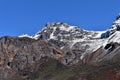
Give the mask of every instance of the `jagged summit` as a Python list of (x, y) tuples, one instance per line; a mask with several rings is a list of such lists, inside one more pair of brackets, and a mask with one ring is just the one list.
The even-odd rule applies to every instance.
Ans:
[(32, 38), (37, 39), (42, 38), (40, 37), (47, 39), (53, 39), (54, 38), (55, 40), (55, 36), (59, 34), (58, 33), (62, 32), (66, 33), (64, 32), (70, 32), (76, 29), (77, 29), (81, 30), (76, 26), (72, 26), (67, 24), (68, 23), (58, 22), (55, 22), (51, 23), (47, 23), (45, 27), (40, 31), (33, 35)]
[(46, 26), (44, 27), (57, 27), (55, 26), (59, 27), (61, 26), (68, 27), (70, 26), (66, 23), (62, 22), (52, 22), (50, 23), (46, 23)]

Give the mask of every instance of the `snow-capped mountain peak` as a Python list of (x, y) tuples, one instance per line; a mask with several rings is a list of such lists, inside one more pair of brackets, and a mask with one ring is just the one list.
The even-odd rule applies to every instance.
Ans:
[(72, 26), (67, 24), (68, 23), (57, 22), (53, 22), (55, 23), (47, 23), (45, 27), (40, 31), (36, 34), (32, 36), (33, 39), (37, 39), (42, 38), (51, 43), (55, 45), (61, 49), (64, 49), (68, 47), (70, 49), (75, 51), (78, 50), (83, 52), (81, 58), (82, 59), (86, 53), (90, 53), (93, 52), (99, 48), (103, 43), (104, 39), (101, 39), (101, 35), (103, 32), (92, 31), (84, 30), (83, 30), (76, 26)]
[(92, 53), (97, 50), (101, 47), (105, 48), (104, 47), (108, 44), (111, 43), (115, 43), (115, 42), (119, 44), (120, 42), (120, 36), (119, 38), (120, 32), (120, 15), (118, 16), (117, 17), (115, 22), (113, 22), (112, 26), (108, 29), (104, 31), (93, 31), (83, 30), (76, 26), (72, 26), (67, 24), (68, 23), (59, 22), (47, 23), (45, 27), (43, 29), (32, 36), (27, 35), (19, 36), (22, 37), (27, 37), (38, 40), (39, 39), (41, 38), (54, 45), (59, 48), (63, 50), (65, 49), (66, 51), (66, 49), (71, 51), (72, 53), (72, 55), (73, 59), (75, 54), (79, 54), (80, 55), (80, 59), (82, 59), (88, 54)]

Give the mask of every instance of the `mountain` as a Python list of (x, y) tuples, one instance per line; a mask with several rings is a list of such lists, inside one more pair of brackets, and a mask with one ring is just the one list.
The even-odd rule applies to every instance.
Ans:
[(120, 80), (120, 35), (120, 15), (118, 15), (116, 19), (113, 23), (110, 28), (104, 31), (90, 31), (81, 29), (77, 26), (73, 26), (69, 25), (68, 24), (63, 22), (59, 22), (47, 23), (43, 29), (39, 31), (35, 34), (31, 36), (27, 34), (24, 34), (18, 37), (12, 37), (8, 36), (2, 37), (0, 39), (0, 80), (103, 80)]
[[(80, 29), (79, 27), (75, 26), (68, 25), (67, 23), (59, 22), (47, 23), (45, 27), (42, 30), (31, 36), (30, 35), (30, 39), (31, 38), (36, 40), (43, 39), (48, 42), (59, 48), (64, 51), (65, 51), (66, 55), (65, 64), (74, 64), (85, 61), (86, 63), (86, 58), (88, 55), (92, 55), (95, 52), (100, 49), (102, 49), (102, 53), (97, 57), (96, 56), (94, 62), (99, 62), (105, 58), (106, 54), (110, 53), (110, 52), (114, 51), (115, 48), (119, 46), (120, 42), (120, 24), (120, 15), (118, 15), (115, 22), (113, 22), (112, 26), (108, 29), (104, 31), (91, 31)], [(25, 37), (29, 37), (24, 35)], [(113, 57), (116, 55), (112, 56)]]

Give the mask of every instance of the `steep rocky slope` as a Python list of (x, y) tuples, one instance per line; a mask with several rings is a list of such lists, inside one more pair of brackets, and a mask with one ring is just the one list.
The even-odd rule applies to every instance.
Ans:
[(36, 68), (37, 62), (39, 65), (39, 61), (41, 58), (46, 56), (50, 58), (58, 59), (60, 60), (63, 56), (64, 55), (62, 51), (60, 49), (56, 48), (50, 44), (43, 40), (39, 40), (37, 41), (33, 39), (29, 38), (25, 38), (11, 37), (6, 37), (8, 36), (0, 38), (0, 80), (5, 80), (7, 77), (7, 79), (18, 72), (26, 70), (30, 70), (30, 72), (33, 72)]

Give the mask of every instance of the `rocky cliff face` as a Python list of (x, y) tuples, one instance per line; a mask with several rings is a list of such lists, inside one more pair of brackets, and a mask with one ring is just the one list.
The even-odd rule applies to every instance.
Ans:
[(46, 56), (51, 58), (58, 59), (60, 60), (64, 55), (62, 51), (60, 49), (56, 48), (50, 44), (43, 40), (37, 40), (37, 41), (33, 39), (29, 38), (25, 38), (11, 37), (4, 37), (0, 38), (0, 80), (5, 80), (7, 77), (7, 79), (15, 74), (20, 71), (22, 71), (26, 69), (27, 71), (27, 69), (31, 71), (32, 73), (36, 67), (36, 64), (39, 63), (39, 62), (41, 58)]

